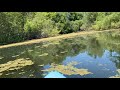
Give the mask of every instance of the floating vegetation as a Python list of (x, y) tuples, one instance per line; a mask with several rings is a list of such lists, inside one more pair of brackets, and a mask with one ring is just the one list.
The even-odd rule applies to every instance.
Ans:
[(79, 64), (80, 62), (79, 63), (75, 61), (72, 61), (66, 64), (69, 66), (71, 66)]
[(26, 72), (21, 72), (18, 74), (24, 74)]
[(2, 74), (4, 73), (0, 73), (0, 77)]
[(31, 76), (35, 76), (32, 74), (28, 75)]
[(28, 52), (32, 52), (34, 50), (28, 50)]
[(61, 43), (57, 42), (53, 44), (58, 45)]
[(28, 60), (31, 58), (24, 58)]
[(117, 71), (120, 75), (120, 69), (117, 69)]
[(11, 57), (15, 57), (17, 56), (13, 56)]
[(77, 75), (77, 74), (82, 76), (88, 74), (93, 74), (87, 70), (89, 69), (79, 69), (73, 66), (79, 64), (76, 62), (71, 62), (66, 65), (60, 65), (52, 63), (51, 66), (52, 67), (45, 70), (41, 70), (44, 71), (50, 71), (48, 72), (53, 71), (57, 71), (63, 74), (68, 75)]
[(21, 55), (14, 55), (16, 56), (11, 56), (13, 57), (17, 57)]
[(102, 70), (110, 71), (109, 70), (111, 69), (105, 68), (103, 69)]
[(117, 75), (109, 77), (110, 78), (120, 78), (120, 75)]
[(24, 69), (20, 70), (23, 71), (24, 71)]
[(45, 53), (40, 55), (38, 56), (47, 56), (48, 54), (49, 53)]
[(88, 61), (86, 62), (93, 63), (93, 61), (89, 61), (85, 60)]
[(43, 74), (41, 75), (46, 76), (48, 74)]
[(35, 48), (40, 48), (42, 46), (35, 46)]
[(39, 53), (41, 52), (37, 52), (35, 53)]
[(8, 73), (6, 74), (4, 75), (11, 75)]
[(102, 64), (98, 64), (98, 66), (105, 66)]
[(115, 70), (118, 72), (115, 76), (108, 77), (111, 78), (120, 78), (120, 69)]
[(0, 55), (0, 59), (3, 59), (5, 57), (1, 57)]
[(60, 55), (54, 55), (58, 57)]
[(54, 42), (56, 41), (50, 43), (48, 44), (55, 45), (59, 45), (60, 44), (59, 41)]
[(44, 66), (44, 64), (40, 65), (37, 66)]
[(66, 53), (68, 51), (62, 51), (64, 52), (59, 52), (62, 53)]
[(0, 72), (8, 71), (13, 70), (17, 70), (22, 68), (28, 65), (32, 65), (34, 63), (30, 60), (28, 60), (21, 58), (23, 59), (18, 59), (14, 61), (10, 61), (4, 64), (0, 64)]
[(22, 54), (26, 53), (24, 52), (26, 51), (22, 52), (20, 53)]
[(50, 45), (48, 44), (44, 45), (41, 46), (43, 47), (48, 47)]

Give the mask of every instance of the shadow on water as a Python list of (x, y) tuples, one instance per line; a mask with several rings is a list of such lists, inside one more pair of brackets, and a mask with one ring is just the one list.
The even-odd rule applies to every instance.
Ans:
[[(51, 72), (55, 71), (63, 75), (67, 78), (107, 78), (116, 75), (117, 71), (117, 69), (120, 69), (120, 39), (119, 41), (120, 35), (120, 31), (112, 32), (98, 33), (95, 35), (86, 35), (67, 39), (51, 41), (49, 42), (44, 42), (37, 44), (28, 45), (8, 48), (0, 49), (0, 77), (3, 78), (43, 78)], [(9, 66), (5, 65), (11, 61), (16, 62), (14, 61), (19, 59), (30, 60), (34, 64), (27, 66), (26, 64), (22, 65), (20, 69), (16, 69), (10, 70), (11, 68), (15, 68), (18, 66), (10, 66), (10, 68), (6, 69)], [(69, 66), (71, 62), (77, 62), (77, 64)], [(87, 73), (87, 72), (91, 72), (93, 74)], [(53, 68), (53, 64), (55, 65)], [(5, 66), (4, 67), (4, 68), (1, 67)], [(20, 63), (15, 63), (18, 64)], [(85, 73), (87, 74), (82, 74)]]

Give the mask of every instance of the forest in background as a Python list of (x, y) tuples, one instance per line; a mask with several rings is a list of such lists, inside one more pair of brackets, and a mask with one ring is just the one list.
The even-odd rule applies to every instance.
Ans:
[(61, 34), (65, 34), (69, 33), (82, 31), (99, 30), (116, 29), (120, 28), (120, 12), (0, 12), (0, 45), (2, 45), (19, 42), (27, 40), (42, 38), (43, 38), (60, 35)]

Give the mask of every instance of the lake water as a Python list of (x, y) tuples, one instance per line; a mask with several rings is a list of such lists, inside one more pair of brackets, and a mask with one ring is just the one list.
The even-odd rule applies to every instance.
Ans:
[(105, 32), (97, 33), (89, 35), (75, 36), (77, 37), (66, 39), (60, 39), (52, 41), (47, 42), (43, 42), (36, 44), (26, 45), (0, 49), (0, 78), (45, 78), (49, 77), (64, 78), (108, 78), (112, 76), (119, 76), (120, 74), (120, 31), (108, 31), (110, 32)]

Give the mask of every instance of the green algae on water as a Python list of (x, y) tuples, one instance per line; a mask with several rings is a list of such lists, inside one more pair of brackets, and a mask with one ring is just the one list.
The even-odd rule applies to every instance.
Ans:
[(49, 71), (47, 72), (53, 71), (57, 71), (63, 74), (68, 75), (79, 75), (84, 76), (82, 75), (93, 74), (87, 70), (89, 69), (79, 69), (73, 66), (73, 65), (77, 65), (77, 62), (70, 62), (72, 63), (68, 63), (67, 65), (60, 65), (52, 63), (51, 66), (52, 67), (45, 70), (41, 70), (44, 71)]

